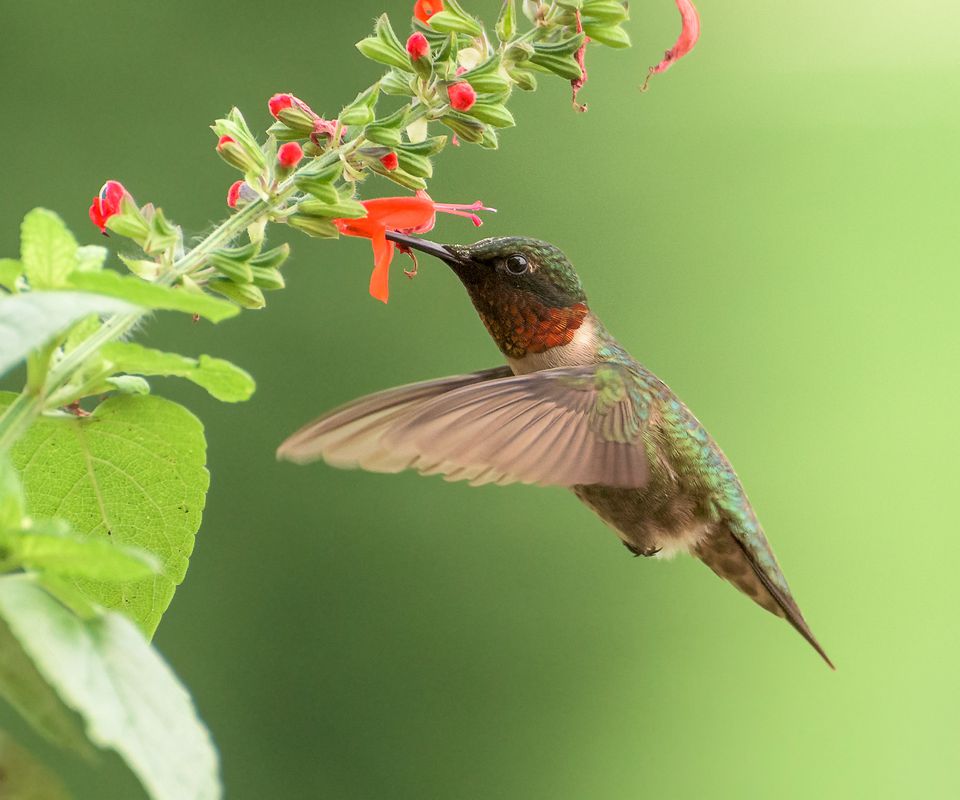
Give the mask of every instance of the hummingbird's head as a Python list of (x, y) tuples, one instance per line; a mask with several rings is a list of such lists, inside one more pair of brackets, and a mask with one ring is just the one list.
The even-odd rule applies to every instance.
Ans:
[(530, 352), (541, 352), (570, 342), (588, 313), (587, 299), (576, 271), (563, 252), (549, 243), (525, 237), (501, 237), (484, 239), (471, 245), (441, 245), (413, 237), (390, 232), (387, 237), (402, 246), (431, 254), (448, 264), (464, 284), (481, 318), (502, 351), (511, 358), (521, 358)]

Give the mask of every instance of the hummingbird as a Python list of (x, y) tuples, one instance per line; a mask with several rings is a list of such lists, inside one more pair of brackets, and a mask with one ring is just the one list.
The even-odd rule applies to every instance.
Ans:
[(417, 250), (444, 261), (460, 279), (484, 325), (505, 358), (507, 364), (482, 371), (406, 385), (363, 397), (321, 416), (288, 438), (278, 449), (278, 458), (304, 464), (322, 459), (331, 466), (392, 473), (408, 469), (478, 485), (519, 483), (567, 487), (607, 525), (634, 556), (665, 558), (682, 552), (693, 555), (767, 611), (787, 620), (833, 669), (832, 663), (804, 620), (738, 477), (725, 455), (693, 414), (658, 377), (631, 356), (590, 309), (578, 272), (561, 250), (549, 243), (526, 237), (487, 238), (470, 245), (444, 245), (390, 230), (386, 236), (402, 250)]

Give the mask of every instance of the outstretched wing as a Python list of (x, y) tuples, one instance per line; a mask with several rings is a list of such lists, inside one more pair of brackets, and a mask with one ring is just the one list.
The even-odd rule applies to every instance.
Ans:
[(292, 436), (279, 448), (278, 457), (302, 463), (322, 459), (334, 466), (393, 473), (410, 467), (424, 474), (442, 474), (449, 480), (468, 480), (473, 484), (518, 482), (565, 486), (600, 483), (621, 487), (643, 487), (648, 481), (649, 467), (641, 433), (648, 415), (649, 395), (638, 389), (628, 368), (609, 363), (582, 367), (561, 368), (514, 376), (506, 368), (407, 386), (363, 398), (321, 417)]

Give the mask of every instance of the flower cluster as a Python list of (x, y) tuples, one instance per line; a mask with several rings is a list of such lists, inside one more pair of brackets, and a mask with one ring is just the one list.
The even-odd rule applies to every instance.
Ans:
[[(314, 237), (333, 238), (342, 235), (371, 239), (375, 259), (369, 290), (377, 299), (388, 300), (388, 271), (397, 247), (387, 239), (387, 232), (423, 233), (432, 229), (438, 212), (466, 216), (480, 225), (476, 211), (488, 210), (479, 202), (470, 205), (436, 204), (425, 190), (434, 170), (432, 160), (449, 141), (496, 149), (501, 132), (515, 124), (507, 105), (514, 90), (534, 91), (538, 76), (553, 74), (572, 84), (575, 98), (586, 79), (585, 56), (588, 41), (613, 47), (629, 47), (629, 38), (621, 26), (627, 17), (626, 4), (617, 0), (580, 0), (576, 3), (504, 2), (493, 37), (457, 0), (416, 0), (413, 6), (413, 29), (404, 40), (397, 36), (386, 14), (377, 20), (372, 34), (356, 44), (362, 54), (386, 68), (380, 80), (328, 119), (291, 92), (277, 92), (266, 105), (273, 122), (265, 142), (252, 132), (237, 108), (213, 125), (218, 155), (241, 175), (227, 190), (226, 204), (238, 213), (236, 226), (229, 219), (219, 230), (230, 231), (226, 244), (246, 230), (250, 244), (212, 247), (191, 257), (178, 279), (192, 291), (214, 290), (247, 308), (263, 307), (262, 289), (280, 288), (279, 261), (262, 248), (266, 223), (283, 223)], [(99, 228), (131, 237), (155, 262), (127, 261), (148, 276), (186, 252), (181, 232), (150, 204), (139, 209), (119, 182), (108, 181), (90, 207), (90, 217)], [(358, 190), (372, 173), (401, 186), (406, 195), (361, 199)], [(688, 22), (691, 0), (677, 0), (684, 17), (684, 32), (665, 62), (679, 59), (696, 42), (696, 32)], [(518, 6), (531, 24), (524, 32)], [(448, 135), (436, 135), (436, 126), (445, 126)]]

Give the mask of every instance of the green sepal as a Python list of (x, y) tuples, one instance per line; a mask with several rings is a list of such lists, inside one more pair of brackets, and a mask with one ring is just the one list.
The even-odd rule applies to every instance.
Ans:
[(442, 151), (447, 143), (448, 137), (444, 135), (427, 138), (420, 142), (408, 142), (402, 143), (395, 148), (398, 154), (402, 152), (423, 156), (430, 156), (435, 155)]
[(267, 129), (267, 133), (275, 138), (279, 142), (297, 141), (302, 139), (303, 135), (299, 132), (292, 129), (287, 126), (280, 121), (276, 121)]
[(265, 158), (259, 144), (247, 125), (243, 116), (237, 107), (233, 107), (228, 113), (226, 118), (217, 119), (211, 129), (219, 136), (229, 135), (243, 150), (245, 157), (244, 161), (249, 163), (252, 169), (243, 171), (261, 172), (266, 166)]
[(180, 242), (181, 234), (179, 228), (171, 224), (165, 217), (161, 209), (155, 208), (150, 218), (148, 236), (142, 248), (148, 253), (161, 253), (175, 246)]
[(161, 264), (156, 261), (145, 259), (137, 259), (128, 257), (122, 254), (118, 254), (119, 259), (123, 262), (132, 273), (145, 280), (151, 282), (157, 280), (161, 272), (162, 268)]
[(358, 94), (356, 98), (342, 110), (339, 116), (340, 122), (345, 125), (366, 125), (374, 119), (374, 109), (379, 97), (379, 84), (374, 84), (373, 86)]
[(312, 133), (314, 126), (314, 117), (306, 111), (295, 105), (291, 105), (278, 111), (277, 116), (278, 121), (291, 130), (298, 133), (302, 137)]
[(335, 239), (339, 237), (339, 231), (335, 225), (329, 219), (318, 216), (295, 214), (287, 217), (286, 221), (288, 225), (313, 237), (322, 238)]
[(222, 275), (237, 283), (248, 284), (253, 281), (253, 275), (251, 265), (245, 261), (228, 257), (221, 252), (215, 252), (210, 254), (207, 262), (219, 271)]
[(363, 134), (365, 138), (374, 143), (389, 147), (395, 147), (401, 143), (401, 132), (399, 128), (390, 127), (386, 127), (379, 125), (368, 125), (364, 130)]
[(240, 284), (224, 278), (214, 278), (207, 285), (213, 291), (218, 293), (244, 308), (254, 310), (262, 309), (266, 304), (262, 291), (251, 283)]
[(483, 139), (478, 143), (483, 149), (494, 150), (498, 149), (499, 145), (498, 135), (496, 131), (486, 126), (483, 133)]
[(400, 168), (392, 170), (388, 170), (382, 166), (379, 162), (373, 162), (368, 166), (372, 171), (381, 176), (407, 189), (414, 191), (425, 190), (427, 185), (423, 178), (409, 174), (404, 169)]
[(335, 203), (327, 203), (317, 199), (306, 199), (299, 202), (297, 206), (297, 212), (306, 216), (329, 218), (358, 218), (365, 217), (368, 213), (361, 203), (351, 197), (346, 192), (342, 192)]
[(407, 71), (412, 71), (409, 56), (393, 30), (387, 15), (383, 14), (376, 20), (374, 36), (365, 38), (356, 44), (357, 49), (365, 56), (372, 60)]
[(496, 34), (501, 42), (506, 42), (513, 38), (514, 33), (516, 29), (516, 0), (503, 0), (503, 5), (495, 27)]
[(440, 33), (461, 33), (476, 37), (483, 35), (483, 28), (477, 19), (466, 12), (457, 0), (447, 0), (444, 4), (444, 10), (432, 15), (429, 22), (429, 27)]
[(146, 241), (150, 233), (149, 224), (141, 211), (129, 197), (125, 195), (121, 202), (119, 213), (113, 215), (106, 220), (107, 229), (117, 234), (133, 240), (142, 246)]
[[(592, 22), (606, 24), (617, 24), (621, 23), (629, 18), (628, 10), (623, 3), (616, 0), (586, 0), (583, 6), (583, 15)], [(587, 24), (586, 18), (583, 24)]]
[(515, 125), (515, 119), (509, 111), (503, 104), (482, 102), (478, 101), (465, 113), (481, 121), (498, 128), (511, 127)]
[(520, 89), (524, 91), (536, 91), (538, 85), (536, 77), (532, 71), (514, 66), (507, 66), (507, 71), (511, 78)]
[(573, 11), (582, 9), (584, 0), (555, 0), (557, 6)]
[(457, 34), (451, 33), (441, 38), (439, 49), (436, 53), (434, 60), (435, 64), (457, 63), (456, 62), (459, 51), (459, 42)]
[(629, 35), (621, 26), (617, 25), (610, 26), (600, 25), (584, 24), (584, 31), (591, 40), (612, 48), (629, 48), (632, 44)]
[(385, 94), (394, 95), (413, 96), (416, 92), (414, 85), (415, 78), (404, 74), (395, 70), (390, 70), (381, 79), (379, 83), (380, 90)]
[(535, 55), (547, 55), (560, 56), (573, 55), (580, 47), (583, 43), (584, 39), (584, 33), (578, 33), (566, 39), (554, 42), (538, 42), (534, 44)]
[(251, 266), (254, 285), (266, 290), (277, 290), (285, 287), (285, 281), (280, 271), (275, 268)]
[(582, 76), (582, 71), (576, 60), (571, 56), (559, 56), (551, 54), (537, 53), (531, 58), (529, 63), (543, 71), (552, 73), (567, 80), (579, 80)]
[(440, 118), (440, 122), (452, 130), (460, 139), (469, 143), (479, 143), (483, 140), (484, 127), (482, 123), (477, 120), (455, 111), (450, 111)]
[(494, 94), (504, 92), (509, 94), (510, 84), (500, 73), (501, 57), (498, 53), (489, 59), (471, 70), (460, 75), (457, 79), (469, 82), (478, 93)]
[(286, 261), (290, 254), (290, 246), (287, 242), (277, 247), (260, 253), (251, 259), (250, 263), (252, 267), (261, 268), (279, 268)]
[(396, 152), (400, 168), (410, 175), (423, 178), (430, 178), (433, 174), (433, 167), (429, 157), (418, 155), (398, 149)]

